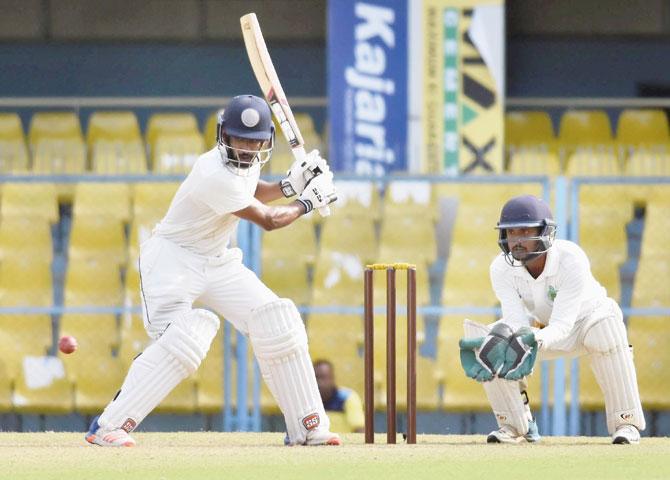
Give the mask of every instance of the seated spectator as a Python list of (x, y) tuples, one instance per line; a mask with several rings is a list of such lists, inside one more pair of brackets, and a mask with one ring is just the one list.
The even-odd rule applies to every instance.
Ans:
[(361, 400), (358, 394), (354, 391), (347, 388), (337, 386), (335, 380), (334, 368), (331, 362), (323, 359), (318, 359), (314, 364), (316, 378), (321, 397), (326, 411), (330, 419), (331, 425), (331, 431), (337, 431), (343, 433), (351, 432), (360, 433), (364, 432), (364, 414)]

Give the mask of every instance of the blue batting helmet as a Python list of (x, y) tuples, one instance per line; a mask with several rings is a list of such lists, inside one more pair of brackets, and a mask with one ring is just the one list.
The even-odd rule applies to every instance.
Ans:
[(251, 95), (240, 95), (233, 98), (219, 116), (217, 132), (217, 144), (224, 134), (231, 136), (253, 140), (267, 141), (271, 139), (274, 133), (274, 125), (272, 121), (272, 115), (268, 104), (261, 98)]

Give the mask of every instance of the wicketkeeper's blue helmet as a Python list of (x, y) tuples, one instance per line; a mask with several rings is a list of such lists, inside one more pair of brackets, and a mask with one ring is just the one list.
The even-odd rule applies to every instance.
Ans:
[(527, 240), (538, 240), (538, 247), (534, 252), (530, 252), (523, 260), (522, 264), (548, 251), (554, 241), (557, 227), (549, 206), (540, 198), (530, 195), (522, 195), (510, 199), (502, 208), (500, 219), (495, 228), (499, 230), (498, 244), (503, 252), (508, 263), (515, 266), (514, 260), (508, 244), (507, 229), (513, 228), (536, 227), (540, 228), (538, 235), (524, 239)]

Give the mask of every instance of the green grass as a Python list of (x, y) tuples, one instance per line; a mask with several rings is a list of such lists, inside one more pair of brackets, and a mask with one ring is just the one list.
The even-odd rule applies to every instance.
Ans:
[(344, 435), (344, 447), (283, 447), (281, 433), (136, 433), (138, 447), (134, 448), (113, 449), (90, 446), (83, 441), (83, 434), (63, 433), (0, 433), (0, 478), (13, 480), (84, 479), (152, 480), (157, 479), (308, 479), (397, 479), (416, 480), (425, 478), (436, 479), (536, 480), (617, 479), (670, 479), (670, 438), (644, 438), (638, 446), (611, 445), (608, 438), (567, 437), (545, 438), (539, 445), (486, 445), (484, 436), (419, 436), (417, 445), (385, 445), (385, 435), (378, 435), (376, 445), (364, 445), (362, 434)]

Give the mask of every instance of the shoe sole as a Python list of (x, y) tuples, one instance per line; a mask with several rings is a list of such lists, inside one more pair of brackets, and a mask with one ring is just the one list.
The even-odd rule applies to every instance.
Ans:
[(639, 444), (639, 440), (637, 441), (631, 441), (627, 438), (623, 437), (615, 437), (612, 443), (615, 444)]
[(127, 442), (119, 445), (105, 444), (104, 445), (97, 442), (96, 441), (96, 435), (88, 435), (84, 438), (88, 443), (93, 445), (105, 447), (134, 447), (136, 444), (132, 442)]
[(494, 444), (517, 444), (524, 440), (527, 440), (523, 437), (520, 437), (516, 439), (508, 441), (504, 441), (500, 440), (497, 436), (493, 435), (489, 435), (488, 437), (487, 435), (487, 443)]

